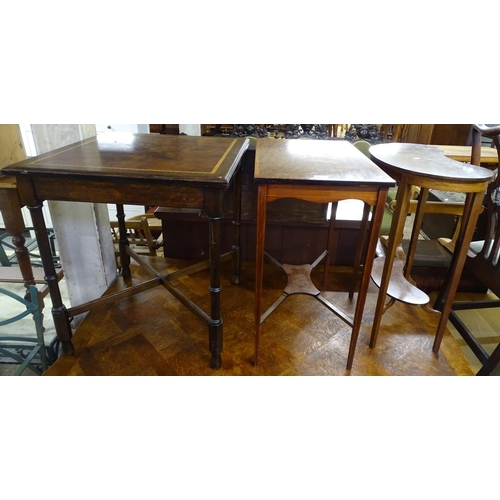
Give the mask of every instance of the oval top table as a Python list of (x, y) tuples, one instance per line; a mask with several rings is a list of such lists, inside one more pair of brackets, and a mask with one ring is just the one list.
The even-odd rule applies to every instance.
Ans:
[[(432, 351), (438, 352), (468, 251), (487, 186), (493, 179), (493, 172), (488, 169), (456, 161), (447, 157), (439, 147), (404, 143), (390, 143), (372, 146), (369, 151), (372, 159), (379, 167), (398, 182), (398, 189), (396, 199), (396, 208), (393, 215), (386, 256), (377, 262), (372, 271), (372, 278), (379, 287), (379, 291), (369, 347), (375, 347), (387, 293), (392, 299), (416, 305), (423, 305), (429, 302), (428, 296), (407, 282), (410, 274), (429, 189), (465, 193), (466, 197), (460, 232), (439, 300), (441, 314)], [(403, 270), (403, 266), (395, 260), (397, 248), (401, 241), (409, 204), (412, 185), (421, 187), (420, 194), (404, 270), (404, 277), (395, 275)]]

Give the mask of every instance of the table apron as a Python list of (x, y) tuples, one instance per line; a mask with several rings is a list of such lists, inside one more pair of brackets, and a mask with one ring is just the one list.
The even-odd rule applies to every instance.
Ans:
[(205, 204), (205, 193), (214, 191), (219, 193), (220, 189), (215, 189), (168, 184), (163, 184), (159, 181), (146, 183), (131, 179), (127, 182), (119, 183), (115, 181), (95, 181), (60, 178), (56, 179), (39, 177), (31, 179), (31, 187), (28, 179), (21, 176), (18, 183), (22, 202), (29, 206), (36, 200), (48, 200), (82, 202), (169, 206), (169, 207), (204, 208)]
[(320, 186), (306, 185), (302, 186), (296, 185), (291, 185), (269, 184), (264, 186), (267, 190), (266, 200), (269, 202), (284, 198), (293, 198), (318, 203), (323, 203), (334, 202), (349, 199), (355, 199), (360, 200), (372, 206), (376, 204), (381, 192), (387, 193), (388, 187), (372, 186)]
[(394, 170), (387, 168), (383, 169), (400, 184), (403, 180), (408, 184), (431, 189), (443, 191), (447, 191), (461, 193), (466, 193), (481, 192), (485, 191), (491, 179), (466, 182), (463, 179), (455, 181), (451, 179), (442, 179), (425, 177), (420, 174), (411, 174), (413, 173), (402, 174)]

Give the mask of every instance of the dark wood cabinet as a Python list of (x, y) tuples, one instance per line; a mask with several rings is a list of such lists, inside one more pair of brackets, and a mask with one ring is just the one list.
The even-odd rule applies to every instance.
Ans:
[(463, 146), (467, 144), (471, 128), (471, 124), (411, 124), (409, 125), (403, 125), (399, 142), (440, 145), (452, 145)]
[(150, 133), (156, 133), (174, 135), (179, 135), (179, 125), (175, 124), (149, 124)]

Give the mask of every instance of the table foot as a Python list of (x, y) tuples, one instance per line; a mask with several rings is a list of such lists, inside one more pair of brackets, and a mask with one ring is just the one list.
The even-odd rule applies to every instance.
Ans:
[(58, 338), (61, 343), (62, 349), (63, 354), (70, 356), (74, 354), (74, 349), (73, 345), (71, 341), (72, 333), (68, 312), (65, 306), (61, 304), (61, 306), (52, 308), (52, 315), (54, 323)]
[(63, 341), (65, 342), (61, 342), (62, 351), (63, 355), (70, 356), (72, 356), (74, 353), (74, 347), (71, 341)]
[(124, 278), (129, 278), (131, 277), (131, 273), (130, 268), (129, 266), (123, 266), (121, 270), (121, 276)]
[(209, 324), (209, 350), (212, 354), (210, 362), (210, 367), (214, 369), (220, 368), (222, 364), (221, 354), (222, 350), (222, 330), (223, 320), (211, 320)]
[(222, 364), (222, 359), (220, 354), (218, 355), (212, 355), (210, 362), (210, 368), (214, 369), (218, 369), (221, 368)]
[(240, 277), (241, 271), (241, 250), (239, 245), (232, 245), (232, 274), (231, 283), (234, 285), (239, 285), (241, 281)]

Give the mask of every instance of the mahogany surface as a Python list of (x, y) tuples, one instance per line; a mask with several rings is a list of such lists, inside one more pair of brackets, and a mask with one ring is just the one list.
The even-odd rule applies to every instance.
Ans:
[[(353, 319), (344, 314), (325, 299), (317, 296), (324, 305), (352, 327), (352, 333), (347, 362), (347, 370), (351, 369), (369, 282), (369, 278), (388, 189), (395, 184), (394, 180), (386, 174), (350, 143), (343, 141), (324, 141), (302, 140), (271, 141), (264, 139), (257, 139), (254, 177), (258, 187), (256, 246), (256, 274), (254, 328), (254, 362), (257, 366), (260, 337), (260, 324), (268, 317), (268, 313), (261, 314), (263, 286), (264, 253), (267, 203), (284, 198), (292, 198), (319, 203), (335, 202), (345, 199), (358, 199), (375, 208), (369, 233), (369, 240)], [(335, 227), (333, 220), (329, 231)], [(328, 269), (328, 257), (324, 266)]]
[[(32, 179), (32, 189), (20, 186), (21, 196), (26, 203), (31, 201), (31, 194), (37, 199), (46, 199), (67, 201), (110, 202), (110, 195), (112, 190), (111, 202), (129, 204), (154, 205), (204, 208), (205, 203), (202, 188), (221, 189), (228, 188), (241, 158), (248, 145), (248, 139), (239, 139), (216, 137), (169, 136), (156, 134), (108, 134), (99, 135), (41, 155), (18, 162), (3, 169), (3, 174), (16, 175), (18, 182), (26, 178)], [(53, 189), (56, 181), (58, 189)]]
[[(433, 349), (437, 353), (443, 335), (471, 241), (486, 189), (494, 174), (488, 169), (467, 164), (450, 159), (443, 154), (443, 150), (437, 147), (415, 144), (388, 143), (372, 146), (369, 151), (374, 162), (390, 175), (397, 180), (399, 184), (389, 237), (389, 241), (381, 277), (376, 280), (380, 287), (371, 336), (370, 347), (375, 346), (382, 315), (385, 309), (384, 303), (391, 279), (397, 248), (402, 239), (403, 229), (410, 202), (410, 194), (412, 186), (421, 186), (421, 190), (404, 271), (405, 278), (409, 278), (428, 194), (431, 188), (446, 191), (465, 193), (466, 197), (460, 233), (448, 272), (449, 278), (441, 294), (443, 298), (441, 316), (436, 333)], [(391, 296), (398, 300), (403, 300), (404, 296), (396, 292), (398, 280), (392, 282)], [(420, 300), (413, 303), (420, 304)]]
[[(262, 334), (259, 366), (253, 364), (254, 279), (255, 267), (253, 260), (242, 263), (242, 286), (231, 287), (229, 262), (222, 265), (228, 272), (222, 272), (222, 315), (224, 319), (224, 354), (222, 367), (215, 371), (208, 366), (209, 353), (206, 348), (206, 326), (171, 295), (156, 287), (142, 294), (96, 308), (89, 312), (74, 334), (75, 356), (61, 356), (44, 374), (48, 376), (131, 376), (139, 375), (182, 376), (381, 376), (473, 376), (472, 372), (456, 340), (446, 331), (440, 351), (431, 352), (438, 316), (399, 302), (386, 313), (376, 349), (371, 349), (368, 344), (378, 290), (374, 284), (370, 285), (356, 352), (356, 360), (350, 372), (345, 371), (345, 354), (349, 347), (352, 328), (310, 296), (298, 294), (286, 299), (266, 321), (266, 335)], [(356, 304), (348, 298), (352, 273), (350, 267), (332, 268), (326, 286), (322, 285), (323, 269), (313, 271), (312, 279), (326, 297), (352, 316)], [(182, 278), (179, 282), (186, 294), (196, 298), (197, 303), (209, 306), (210, 296), (206, 286), (208, 269)], [(272, 263), (265, 262), (265, 284), (262, 301), (269, 303), (281, 294), (286, 282), (285, 273)], [(108, 293), (142, 282), (149, 274), (133, 263), (131, 279), (114, 281)], [(186, 261), (146, 256), (146, 260), (162, 272), (185, 267)]]
[(369, 151), (373, 161), (398, 181), (403, 177), (416, 177), (420, 183), (414, 183), (418, 186), (464, 193), (482, 190), (492, 179), (492, 172), (485, 168), (474, 166), (448, 158), (439, 147), (426, 145), (403, 143), (388, 143), (370, 147)]
[[(238, 138), (173, 136), (153, 134), (103, 134), (26, 160), (20, 161), (3, 169), (3, 174), (15, 175), (21, 201), (30, 208), (53, 304), (53, 314), (57, 332), (65, 354), (72, 354), (71, 331), (68, 311), (62, 302), (45, 230), (42, 206), (44, 200), (77, 201), (117, 204), (121, 232), (125, 234), (122, 204), (154, 205), (203, 209), (209, 221), (210, 250), (209, 254), (211, 305), (207, 319), (209, 330), (209, 347), (212, 354), (211, 367), (220, 368), (222, 345), (222, 319), (220, 315), (220, 222), (224, 196), (232, 195), (234, 203), (234, 218), (239, 221), (241, 196), (239, 168), (243, 154), (248, 147), (249, 139)], [(130, 276), (130, 257), (126, 238), (120, 238), (120, 250), (123, 278)], [(233, 247), (233, 282), (239, 282), (239, 244), (237, 235)], [(164, 276), (155, 278), (156, 284), (161, 284), (183, 302), (184, 298), (171, 288)], [(184, 301), (185, 305), (194, 313), (204, 318), (204, 314), (192, 302)], [(235, 223), (235, 234), (239, 235), (239, 225)]]
[(312, 186), (335, 186), (344, 187), (381, 186), (390, 187), (394, 185), (394, 181), (356, 148), (346, 141), (276, 140), (271, 141), (257, 138), (257, 145), (254, 176), (256, 182), (269, 184), (284, 183), (289, 183), (294, 185), (305, 184)]

